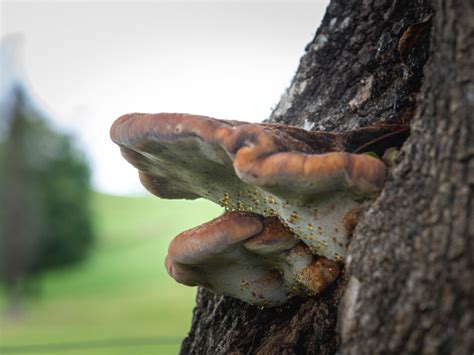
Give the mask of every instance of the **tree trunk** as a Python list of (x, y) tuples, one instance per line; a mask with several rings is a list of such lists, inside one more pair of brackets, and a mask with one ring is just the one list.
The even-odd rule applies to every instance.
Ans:
[(412, 133), (404, 145), (397, 164), (390, 173), (384, 191), (360, 219), (351, 241), (344, 277), (325, 293), (310, 299), (294, 299), (279, 308), (260, 309), (230, 298), (215, 295), (203, 289), (199, 290), (191, 330), (182, 347), (182, 354), (248, 354), (332, 354), (340, 350), (345, 354), (447, 354), (472, 354), (474, 350), (474, 252), (473, 248), (474, 216), (473, 188), (474, 184), (474, 120), (470, 114), (474, 109), (473, 49), (474, 45), (474, 5), (472, 0), (433, 0), (434, 15), (429, 0), (351, 0), (333, 0), (314, 39), (308, 46), (292, 84), (273, 113), (270, 121), (302, 126), (308, 129), (339, 131), (379, 123), (411, 123)]

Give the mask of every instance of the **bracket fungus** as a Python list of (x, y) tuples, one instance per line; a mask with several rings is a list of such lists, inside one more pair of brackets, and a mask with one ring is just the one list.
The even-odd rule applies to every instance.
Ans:
[(311, 132), (295, 127), (276, 124), (251, 124), (246, 122), (218, 120), (209, 117), (176, 113), (144, 114), (135, 113), (122, 116), (116, 120), (111, 129), (112, 140), (119, 145), (123, 156), (138, 169), (141, 182), (152, 193), (162, 198), (173, 199), (193, 199), (201, 197), (219, 203), (227, 211), (221, 217), (178, 235), (170, 245), (165, 264), (170, 275), (179, 282), (188, 285), (201, 285), (221, 294), (229, 295), (253, 304), (270, 305), (281, 304), (294, 294), (310, 295), (319, 293), (338, 277), (354, 221), (362, 201), (376, 197), (384, 185), (386, 168), (383, 162), (369, 155), (353, 153), (370, 149), (376, 151), (392, 143), (391, 138), (407, 133), (405, 127), (382, 125), (340, 133)]

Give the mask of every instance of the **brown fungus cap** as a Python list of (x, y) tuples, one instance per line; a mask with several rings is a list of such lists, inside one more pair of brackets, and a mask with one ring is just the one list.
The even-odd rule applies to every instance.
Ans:
[(393, 131), (394, 127), (373, 127), (339, 134), (323, 132), (309, 132), (299, 128), (276, 124), (252, 124), (236, 121), (225, 121), (202, 116), (175, 113), (143, 114), (136, 113), (120, 117), (112, 126), (111, 138), (120, 146), (123, 156), (139, 170), (140, 180), (148, 190), (159, 197), (174, 199), (180, 198), (191, 199), (202, 197), (218, 203), (229, 211), (253, 212), (266, 216), (278, 216), (315, 253), (338, 261), (344, 256), (349, 232), (345, 226), (345, 215), (359, 205), (362, 200), (374, 197), (383, 188), (386, 172), (385, 165), (379, 160), (368, 155), (348, 153), (365, 144), (368, 138), (381, 137)]
[(190, 286), (200, 285), (218, 293), (238, 298), (249, 303), (271, 306), (283, 303), (293, 295), (317, 294), (321, 292), (338, 277), (340, 267), (336, 262), (320, 257), (313, 256), (308, 248), (301, 243), (298, 238), (275, 217), (263, 218), (256, 214), (236, 212), (227, 212), (222, 216), (202, 225), (179, 234), (170, 244), (165, 262), (168, 272), (177, 282)]
[(299, 238), (287, 227), (283, 225), (277, 217), (272, 216), (264, 219), (263, 224), (263, 230), (257, 235), (246, 240), (244, 244), (245, 248), (260, 254), (268, 254), (282, 252), (291, 249), (301, 242)]
[[(120, 117), (112, 126), (111, 137), (121, 148), (125, 158), (142, 171), (140, 176), (143, 183), (150, 191), (163, 198), (196, 198), (200, 194), (186, 179), (185, 174), (170, 173), (180, 166), (195, 169), (196, 165), (205, 164), (199, 169), (204, 175), (213, 175), (217, 172), (208, 170), (214, 165), (224, 165), (228, 167), (222, 173), (228, 174), (234, 170), (238, 177), (244, 181), (271, 190), (288, 190), (290, 182), (292, 192), (311, 194), (346, 187), (365, 193), (372, 193), (381, 190), (385, 177), (385, 167), (381, 161), (366, 155), (345, 153), (344, 135), (322, 132), (309, 132), (293, 127), (289, 129), (281, 125), (250, 124), (236, 121), (224, 121), (202, 116), (182, 114), (160, 113), (162, 114), (131, 114)], [(173, 175), (174, 180), (170, 181), (166, 175)], [(159, 167), (159, 172), (155, 171), (154, 167)], [(167, 169), (169, 174), (164, 173)]]
[(233, 256), (225, 254), (232, 251), (234, 245), (260, 233), (263, 228), (263, 217), (257, 214), (247, 213), (229, 212), (218, 218), (199, 226), (186, 231), (178, 235), (171, 243), (168, 250), (168, 256), (177, 262), (189, 265), (199, 265), (204, 261), (210, 259), (222, 258), (228, 261)]

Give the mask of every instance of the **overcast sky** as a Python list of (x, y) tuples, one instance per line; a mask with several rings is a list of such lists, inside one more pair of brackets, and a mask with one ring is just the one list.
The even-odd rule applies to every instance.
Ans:
[(189, 1), (122, 2), (59, 2), (44, 2), (4, 1), (0, 3), (0, 30), (2, 35), (16, 33), (22, 34), (21, 58), (21, 70), (36, 97), (59, 127), (73, 133), (84, 148), (93, 170), (93, 182), (96, 189), (114, 194), (136, 193), (142, 191), (136, 172), (120, 155), (118, 149), (109, 139), (108, 131), (115, 118), (127, 112), (185, 112), (222, 118), (257, 122), (267, 118), (290, 82), (306, 45), (312, 38), (324, 14), (328, 1), (283, 2), (279, 1), (217, 1), (204, 3)]

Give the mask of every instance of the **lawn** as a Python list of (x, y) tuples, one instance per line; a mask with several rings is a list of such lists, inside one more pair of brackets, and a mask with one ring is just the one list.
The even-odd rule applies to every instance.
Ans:
[[(173, 354), (178, 352), (181, 341), (189, 329), (196, 289), (177, 284), (167, 274), (163, 262), (169, 242), (179, 232), (207, 221), (218, 215), (221, 211), (220, 207), (204, 200), (188, 201), (172, 201), (149, 197), (122, 197), (94, 194), (93, 205), (97, 238), (97, 245), (89, 258), (79, 266), (46, 273), (41, 281), (41, 298), (26, 302), (23, 318), (14, 323), (3, 320), (0, 324), (0, 353), (85, 354)], [(0, 298), (0, 306), (5, 302)]]

